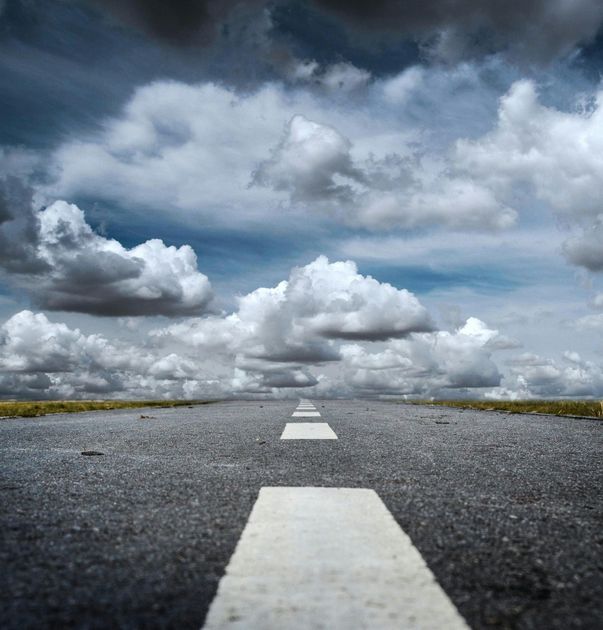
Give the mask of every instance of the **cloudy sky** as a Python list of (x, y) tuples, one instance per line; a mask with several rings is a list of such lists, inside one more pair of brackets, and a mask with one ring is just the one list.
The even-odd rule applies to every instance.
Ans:
[(603, 4), (598, 0), (384, 0), (377, 2), (333, 0), (175, 0), (0, 0), (0, 398), (252, 397), (400, 396), (451, 398), (603, 397)]

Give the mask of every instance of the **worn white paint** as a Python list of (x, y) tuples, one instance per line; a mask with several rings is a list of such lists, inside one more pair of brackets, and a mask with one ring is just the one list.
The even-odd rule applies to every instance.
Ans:
[(209, 610), (205, 630), (241, 629), (250, 630), (357, 630), (361, 629), (380, 630), (418, 629), (425, 630), (468, 630), (466, 624), (437, 582), (417, 550), (374, 491), (366, 489), (263, 487)]
[(317, 411), (295, 411), (292, 415), (292, 417), (320, 417), (321, 414)]

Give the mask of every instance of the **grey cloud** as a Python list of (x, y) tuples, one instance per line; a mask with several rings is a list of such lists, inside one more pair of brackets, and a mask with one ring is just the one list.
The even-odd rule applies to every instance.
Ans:
[(352, 261), (331, 262), (322, 255), (310, 264), (292, 269), (288, 279), (271, 288), (260, 288), (240, 298), (237, 311), (222, 319), (214, 317), (178, 323), (152, 333), (152, 337), (164, 348), (176, 343), (179, 352), (193, 351), (202, 356), (209, 352), (215, 357), (222, 357), (225, 365), (236, 365), (236, 373), (233, 386), (236, 391), (264, 391), (272, 389), (315, 386), (316, 377), (308, 370), (312, 367), (335, 364), (342, 360), (338, 342), (350, 338), (370, 342), (377, 340), (408, 337), (419, 331), (433, 330), (434, 325), (427, 311), (412, 293), (360, 274)]
[(491, 358), (492, 349), (489, 344), (498, 337), (498, 331), (489, 329), (483, 322), (475, 318), (469, 318), (464, 325), (453, 333), (442, 331), (414, 335), (407, 339), (390, 341), (385, 348), (377, 352), (371, 352), (359, 345), (346, 346), (342, 348), (343, 361), (346, 382), (354, 389), (360, 389), (365, 392), (372, 390), (383, 393), (447, 397), (447, 391), (491, 387), (500, 385), (501, 375), (497, 366)]
[[(565, 0), (497, 0), (490, 2), (475, 0), (382, 0), (375, 2), (336, 0), (311, 0), (306, 4), (328, 13), (358, 32), (363, 33), (368, 41), (394, 37), (423, 41), (429, 50), (441, 58), (455, 61), (462, 56), (504, 51), (523, 61), (548, 62), (556, 56), (566, 54), (579, 45), (593, 39), (603, 22), (603, 8), (598, 0), (574, 0), (570, 4)], [(161, 0), (85, 0), (90, 3), (172, 45), (183, 46), (198, 42), (209, 43), (234, 10), (254, 10), (274, 5), (265, 0), (176, 0), (168, 3)], [(287, 6), (285, 0), (277, 4)]]
[(63, 310), (110, 316), (164, 315), (169, 316), (194, 315), (205, 311), (213, 295), (208, 278), (198, 271), (195, 252), (188, 246), (168, 247), (158, 239), (148, 241), (128, 250), (118, 242), (99, 235), (86, 223), (83, 212), (75, 206), (59, 200), (41, 211), (34, 210), (30, 192), (16, 180), (8, 179), (0, 190), (0, 265), (4, 270), (20, 273), (37, 306), (51, 310)]
[(292, 204), (305, 204), (336, 215), (352, 225), (378, 229), (395, 227), (410, 228), (426, 225), (443, 225), (454, 228), (495, 231), (511, 227), (516, 222), (517, 212), (499, 201), (493, 192), (470, 175), (456, 169), (452, 161), (445, 162), (444, 166), (429, 167), (430, 157), (418, 154), (406, 157), (391, 153), (380, 159), (372, 157), (358, 163), (351, 158), (352, 143), (331, 126), (320, 124), (297, 114), (289, 122), (279, 143), (273, 148), (271, 157), (259, 164), (253, 176), (253, 184), (288, 192)]
[(292, 202), (306, 202), (321, 201), (333, 199), (343, 202), (351, 200), (353, 193), (350, 184), (340, 184), (335, 181), (336, 177), (346, 178), (352, 182), (362, 178), (361, 172), (354, 168), (350, 154), (351, 143), (334, 128), (314, 122), (301, 115), (295, 115), (286, 126), (282, 139), (274, 149), (270, 158), (259, 165), (253, 176), (253, 183), (263, 186), (269, 186), (276, 190), (291, 192)]
[(431, 42), (431, 47), (441, 54), (473, 54), (481, 52), (507, 51), (517, 58), (527, 61), (546, 62), (558, 55), (566, 54), (578, 45), (594, 39), (603, 21), (603, 5), (597, 0), (575, 0), (569, 3), (564, 0), (497, 0), (489, 2), (478, 0), (452, 0), (448, 2), (437, 0), (383, 0), (376, 2), (337, 0), (314, 0), (315, 4), (336, 15), (356, 29), (375, 34), (405, 35)]
[(589, 230), (585, 230), (581, 235), (570, 238), (563, 244), (563, 251), (568, 261), (575, 265), (583, 267), (593, 272), (599, 272), (603, 271), (603, 216), (600, 221), (594, 224)]
[(582, 359), (578, 353), (572, 352), (564, 352), (563, 363), (547, 358), (532, 354), (526, 354), (519, 357), (513, 364), (511, 371), (511, 376), (506, 379), (517, 389), (523, 389), (527, 397), (562, 397), (599, 396), (603, 395), (603, 365)]
[(266, 0), (172, 0), (168, 3), (164, 0), (84, 0), (113, 14), (121, 20), (143, 30), (162, 41), (179, 47), (196, 43), (208, 44), (213, 40), (219, 26), (236, 6), (249, 7), (264, 5)]
[(37, 248), (39, 237), (39, 226), (37, 218), (33, 210), (33, 191), (18, 179), (14, 177), (9, 177), (0, 181), (0, 267), (13, 273), (26, 274), (40, 272), (48, 269), (48, 265), (37, 255)]

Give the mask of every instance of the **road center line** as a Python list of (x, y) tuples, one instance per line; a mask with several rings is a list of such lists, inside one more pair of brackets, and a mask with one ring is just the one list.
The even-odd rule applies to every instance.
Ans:
[(292, 417), (320, 417), (321, 414), (317, 411), (295, 411), (292, 415)]
[(301, 422), (299, 423), (287, 423), (280, 439), (289, 440), (309, 439), (314, 440), (334, 440), (338, 439), (335, 433), (327, 423), (312, 422), (308, 423)]
[(440, 586), (409, 538), (398, 525), (377, 494), (367, 489), (263, 487), (260, 493), (208, 613), (205, 630), (237, 629), (266, 630), (307, 630), (317, 628), (333, 630), (353, 630), (364, 628), (375, 630), (397, 630), (406, 628), (464, 630), (468, 627)]

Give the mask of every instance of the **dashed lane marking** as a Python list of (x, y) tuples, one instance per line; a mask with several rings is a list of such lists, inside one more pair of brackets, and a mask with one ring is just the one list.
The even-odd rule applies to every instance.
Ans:
[(302, 422), (298, 423), (287, 423), (280, 439), (287, 440), (334, 440), (338, 439), (335, 433), (327, 423), (319, 423), (315, 422), (307, 423)]
[(320, 417), (321, 414), (317, 411), (297, 411), (293, 412), (292, 417)]
[(208, 613), (205, 630), (243, 629), (248, 630), (307, 630), (313, 629), (346, 630), (372, 629), (377, 630), (419, 629), (424, 630), (469, 630), (467, 625), (437, 582), (418, 551), (373, 490), (365, 489), (264, 487), (260, 493)]

